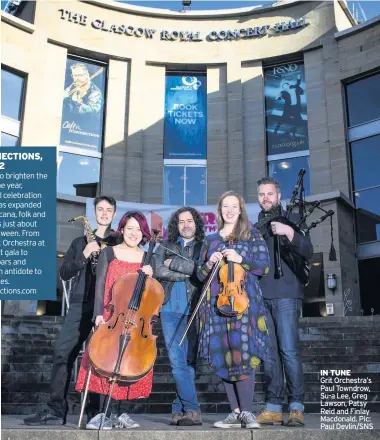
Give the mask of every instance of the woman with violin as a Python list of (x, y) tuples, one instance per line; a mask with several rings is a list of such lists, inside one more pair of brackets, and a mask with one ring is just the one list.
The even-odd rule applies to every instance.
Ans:
[[(97, 269), (97, 278), (95, 296), (94, 315), (96, 331), (90, 341), (89, 346), (83, 358), (76, 385), (76, 391), (80, 392), (85, 389), (90, 367), (90, 358), (93, 364), (92, 350), (97, 338), (103, 330), (107, 333), (107, 327), (112, 326), (112, 332), (117, 333), (116, 323), (114, 327), (111, 320), (118, 321), (118, 315), (129, 315), (123, 310), (121, 314), (117, 312), (114, 295), (118, 283), (123, 282), (125, 274), (132, 274), (141, 271), (151, 278), (153, 272), (151, 265), (144, 265), (145, 253), (139, 246), (148, 242), (151, 237), (147, 221), (144, 215), (140, 212), (130, 211), (125, 214), (120, 221), (117, 231), (122, 237), (122, 242), (115, 246), (106, 248), (100, 253)], [(111, 410), (115, 411), (118, 401), (145, 398), (150, 395), (152, 386), (153, 368), (139, 380), (132, 382), (123, 382), (117, 381), (112, 388), (107, 376), (101, 373), (106, 368), (102, 367), (100, 373), (97, 369), (91, 368), (91, 375), (89, 380), (88, 391), (106, 395), (112, 390)], [(113, 414), (110, 418), (106, 418), (104, 413), (99, 413), (85, 425), (87, 429), (112, 429), (113, 426), (123, 428), (136, 428), (140, 426), (125, 413), (116, 418)], [(100, 351), (102, 357), (111, 356), (111, 348), (105, 339), (100, 339)], [(116, 354), (119, 350), (119, 335), (116, 333)], [(149, 281), (158, 283), (154, 279)], [(123, 291), (121, 296), (125, 296)]]
[(217, 207), (217, 220), (218, 232), (206, 237), (202, 247), (198, 270), (198, 276), (201, 282), (214, 275), (206, 299), (199, 309), (200, 327), (200, 355), (207, 360), (217, 375), (222, 378), (231, 408), (231, 412), (226, 419), (215, 423), (216, 428), (231, 428), (235, 427), (260, 428), (252, 412), (255, 378), (255, 370), (264, 358), (268, 342), (268, 335), (265, 318), (265, 309), (257, 277), (266, 275), (269, 271), (269, 254), (265, 242), (257, 230), (250, 227), (243, 198), (233, 191), (228, 191), (220, 197)]

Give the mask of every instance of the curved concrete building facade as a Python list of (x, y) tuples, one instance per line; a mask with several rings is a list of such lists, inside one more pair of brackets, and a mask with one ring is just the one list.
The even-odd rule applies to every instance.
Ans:
[[(111, 1), (59, 1), (36, 2), (34, 7), (17, 17), (2, 12), (2, 66), (5, 71), (21, 76), (24, 82), (23, 112), (18, 123), (18, 144), (24, 146), (56, 146), (58, 151), (57, 250), (64, 253), (73, 238), (83, 230), (67, 226), (67, 219), (85, 212), (86, 198), (101, 194), (111, 195), (119, 201), (158, 204), (173, 204), (167, 179), (172, 167), (198, 167), (203, 178), (203, 202), (194, 205), (213, 205), (225, 190), (235, 190), (243, 195), (247, 203), (257, 203), (256, 181), (269, 173), (295, 185), (298, 168), (307, 167), (307, 191), (308, 201), (321, 200), (324, 210), (333, 209), (334, 244), (337, 251), (337, 261), (329, 261), (330, 226), (328, 221), (311, 231), (315, 252), (313, 292), (309, 292), (309, 309), (304, 309), (305, 315), (315, 315), (312, 304), (324, 303), (317, 314), (326, 315), (325, 304), (332, 305), (335, 316), (360, 315), (364, 303), (369, 307), (363, 296), (365, 280), (360, 280), (361, 261), (370, 260), (376, 265), (380, 255), (379, 212), (374, 208), (360, 207), (355, 194), (363, 189), (355, 187), (352, 142), (379, 135), (376, 110), (371, 120), (350, 124), (348, 85), (372, 78), (379, 86), (380, 55), (377, 42), (380, 35), (380, 22), (377, 18), (357, 26), (344, 1), (279, 1), (270, 6), (230, 10), (177, 12), (131, 6)], [(178, 118), (201, 118), (205, 128), (202, 152), (194, 159), (191, 147), (185, 156), (167, 153), (169, 132), (167, 109), (168, 97), (168, 77), (184, 77), (188, 87), (196, 77), (204, 90), (205, 102), (201, 113), (197, 105), (178, 107)], [(77, 65), (85, 66), (94, 84), (91, 107), (101, 106), (96, 141), (90, 145), (69, 137), (77, 128), (64, 122), (63, 94)], [(358, 231), (365, 220), (374, 234), (362, 240)], [(291, 95), (291, 123), (279, 119), (285, 117), (286, 97)], [(86, 161), (92, 168), (86, 183), (79, 178)], [(327, 274), (336, 274), (337, 288), (328, 289)], [(25, 313), (20, 305), (9, 304), (8, 313)], [(355, 135), (362, 125), (366, 125), (366, 135)], [(270, 120), (277, 108), (277, 123)], [(357, 220), (359, 207), (363, 219)], [(292, 174), (286, 175), (287, 168), (292, 168)]]

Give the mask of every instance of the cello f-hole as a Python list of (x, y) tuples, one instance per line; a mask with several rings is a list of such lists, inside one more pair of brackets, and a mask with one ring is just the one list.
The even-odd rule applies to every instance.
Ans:
[(113, 330), (117, 325), (118, 322), (120, 318), (120, 316), (124, 316), (124, 314), (122, 311), (117, 317), (113, 325), (109, 325), (108, 328), (109, 330)]
[(144, 334), (145, 326), (145, 322), (144, 318), (141, 317), (140, 319), (142, 326), (141, 331), (141, 335), (143, 338), (147, 338), (149, 336), (146, 334)]

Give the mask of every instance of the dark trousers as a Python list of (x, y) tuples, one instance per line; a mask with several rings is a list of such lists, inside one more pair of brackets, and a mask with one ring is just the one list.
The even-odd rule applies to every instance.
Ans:
[(255, 370), (253, 370), (251, 375), (247, 379), (239, 381), (234, 382), (230, 382), (222, 379), (224, 384), (228, 399), (230, 404), (231, 412), (233, 412), (237, 409), (240, 409), (240, 412), (249, 411), (247, 412), (252, 412), (253, 402), (254, 398), (255, 380)]
[[(71, 303), (68, 313), (55, 346), (53, 365), (50, 382), (50, 398), (48, 405), (51, 412), (60, 417), (65, 417), (68, 410), (67, 397), (73, 366), (76, 359), (84, 342), (88, 338), (93, 326), (92, 320), (93, 308), (93, 304), (89, 303)], [(96, 394), (89, 394), (89, 402), (87, 408), (87, 413), (98, 412), (99, 408), (99, 396)]]

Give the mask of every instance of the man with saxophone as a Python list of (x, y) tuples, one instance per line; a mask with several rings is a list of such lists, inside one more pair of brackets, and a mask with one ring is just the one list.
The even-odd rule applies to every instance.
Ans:
[[(290, 226), (279, 221), (270, 221), (270, 219), (283, 214), (280, 202), (281, 196), (279, 182), (271, 177), (265, 177), (257, 182), (259, 204), (262, 209), (257, 226), (266, 241), (270, 253), (271, 269), (268, 275), (260, 280), (261, 287), (267, 311), (267, 324), (270, 336), (270, 347), (264, 367), (264, 373), (266, 385), (266, 401), (264, 410), (256, 419), (261, 424), (283, 424), (282, 406), (284, 395), (284, 372), (286, 378), (288, 393), (289, 417), (285, 424), (289, 426), (304, 426), (304, 382), (298, 331), (302, 305), (303, 293), (302, 285), (288, 265), (282, 263), (283, 275), (277, 275), (278, 262), (281, 268), (281, 261), (274, 249), (276, 236), (287, 243), (286, 249), (282, 249), (281, 253), (292, 252), (309, 261), (313, 254), (313, 248), (309, 236), (301, 231), (297, 232)], [(298, 214), (292, 214), (289, 221), (296, 223), (300, 220)]]
[(172, 214), (168, 224), (168, 239), (157, 249), (154, 262), (154, 277), (163, 285), (165, 292), (164, 302), (160, 314), (162, 329), (174, 379), (176, 383), (176, 398), (172, 405), (172, 417), (170, 425), (190, 426), (202, 424), (200, 407), (197, 397), (194, 368), (197, 345), (197, 338), (194, 323), (190, 328), (189, 332), (180, 346), (179, 342), (187, 324), (191, 309), (195, 306), (201, 290), (201, 284), (196, 276), (198, 261), (204, 237), (204, 225), (203, 220), (198, 211), (191, 207), (182, 207)]
[[(73, 240), (64, 258), (60, 271), (61, 278), (65, 281), (73, 278), (69, 312), (67, 314), (54, 350), (54, 358), (50, 381), (50, 398), (47, 404), (47, 408), (37, 414), (25, 418), (24, 423), (28, 425), (62, 425), (66, 423), (66, 417), (68, 406), (66, 399), (73, 366), (83, 344), (89, 336), (93, 326), (92, 318), (93, 314), (96, 276), (95, 276), (93, 255), (99, 252), (102, 243), (106, 244), (111, 232), (111, 224), (116, 212), (116, 202), (112, 197), (101, 196), (94, 199), (94, 204), (97, 229)], [(95, 413), (99, 412), (99, 396), (93, 397), (88, 406), (89, 418)]]

